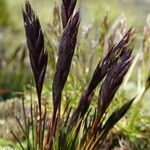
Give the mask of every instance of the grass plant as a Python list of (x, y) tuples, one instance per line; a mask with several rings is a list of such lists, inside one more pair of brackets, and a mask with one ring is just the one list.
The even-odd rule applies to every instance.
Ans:
[[(130, 100), (114, 111), (108, 116), (108, 109), (113, 100), (113, 99), (132, 63), (132, 51), (131, 42), (133, 35), (133, 30), (129, 29), (123, 36), (119, 42), (112, 45), (106, 54), (99, 62), (95, 70), (89, 83), (81, 95), (77, 108), (74, 111), (70, 105), (70, 101), (67, 102), (64, 110), (62, 112), (62, 98), (64, 87), (67, 81), (77, 43), (78, 32), (80, 23), (80, 13), (77, 7), (77, 0), (62, 0), (61, 9), (61, 18), (63, 31), (60, 38), (59, 49), (57, 57), (55, 71), (53, 79), (52, 89), (53, 109), (52, 115), (48, 113), (46, 105), (42, 111), (42, 91), (48, 60), (48, 55), (44, 45), (44, 34), (41, 28), (40, 22), (38, 18), (35, 14), (29, 2), (26, 1), (23, 13), (25, 31), (27, 40), (27, 44), (29, 52), (30, 62), (34, 77), (37, 95), (37, 103), (35, 106), (31, 96), (30, 106), (31, 120), (29, 121), (26, 116), (25, 110), (24, 99), (22, 98), (24, 117), (24, 122), (23, 124), (16, 118), (19, 125), (25, 135), (27, 143), (26, 148), (22, 144), (13, 131), (12, 133), (22, 149), (37, 149), (43, 150), (58, 149), (100, 149), (105, 141), (110, 131), (114, 126), (126, 113), (135, 99)], [(94, 113), (90, 107), (96, 88), (99, 92), (96, 104), (93, 109)], [(101, 85), (99, 89), (99, 84)], [(104, 21), (106, 21), (106, 17)]]

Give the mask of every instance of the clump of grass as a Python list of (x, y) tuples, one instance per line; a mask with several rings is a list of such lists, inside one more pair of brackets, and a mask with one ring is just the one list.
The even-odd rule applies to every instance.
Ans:
[[(132, 38), (133, 30), (129, 29), (120, 41), (111, 47), (105, 57), (100, 60), (93, 74), (91, 81), (85, 90), (81, 95), (77, 108), (73, 111), (68, 102), (64, 111), (61, 114), (62, 100), (62, 93), (68, 77), (77, 42), (77, 38), (80, 21), (80, 12), (75, 9), (76, 8), (77, 0), (62, 0), (61, 12), (61, 16), (63, 28), (63, 32), (61, 36), (60, 41), (57, 61), (56, 64), (56, 70), (54, 75), (52, 88), (53, 100), (53, 109), (52, 118), (48, 118), (46, 107), (46, 105), (43, 112), (42, 111), (41, 96), (43, 84), (47, 67), (48, 57), (47, 53), (44, 47), (44, 37), (39, 20), (32, 9), (30, 4), (27, 0), (23, 14), (24, 22), (27, 41), (27, 45), (29, 50), (30, 61), (35, 81), (38, 101), (37, 106), (35, 109), (31, 98), (31, 122), (32, 140), (30, 137), (30, 122), (27, 120), (25, 112), (24, 102), (23, 100), (24, 120), (25, 128), (17, 118), (17, 120), (27, 139), (27, 149), (43, 149), (47, 150), (52, 149), (96, 149), (102, 145), (106, 138), (110, 130), (126, 113), (130, 107), (134, 99), (129, 101), (118, 108), (109, 116), (107, 114), (109, 105), (110, 105), (115, 95), (132, 63), (132, 49), (130, 45), (130, 42)], [(96, 90), (101, 82), (101, 85), (94, 113), (91, 113), (90, 105)], [(23, 150), (24, 148), (21, 143), (13, 133)], [(47, 129), (46, 123), (49, 124)]]

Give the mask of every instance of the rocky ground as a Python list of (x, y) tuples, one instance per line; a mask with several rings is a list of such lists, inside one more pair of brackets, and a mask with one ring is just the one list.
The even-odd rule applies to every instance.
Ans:
[(11, 131), (15, 132), (18, 138), (23, 140), (24, 138), (24, 136), (16, 120), (16, 117), (20, 119), (19, 120), (23, 121), (23, 116), (22, 105), (22, 101), (20, 99), (14, 98), (16, 99), (11, 99), (4, 102), (1, 102), (0, 105), (0, 138), (3, 139), (9, 140), (15, 142), (15, 140), (12, 134), (11, 135)]

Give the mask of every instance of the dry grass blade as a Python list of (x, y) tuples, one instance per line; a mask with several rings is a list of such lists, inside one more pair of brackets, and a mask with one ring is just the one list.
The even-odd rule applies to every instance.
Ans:
[(103, 56), (105, 56), (114, 44), (122, 39), (127, 30), (126, 20), (124, 16), (125, 15), (121, 15), (112, 25), (109, 30), (106, 36), (105, 37), (104, 48), (103, 52)]

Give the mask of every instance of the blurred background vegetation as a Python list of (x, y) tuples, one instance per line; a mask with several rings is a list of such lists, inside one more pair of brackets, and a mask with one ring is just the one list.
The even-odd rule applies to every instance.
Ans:
[[(18, 92), (21, 90), (23, 90), (24, 82), (27, 83), (29, 80), (29, 70), (24, 67), (24, 63), (29, 60), (25, 59), (26, 52), (25, 51), (25, 47), (22, 46), (25, 42), (23, 26), (22, 15), (21, 11), (25, 0), (15, 0), (11, 1), (7, 0), (0, 0), (0, 59), (0, 73), (1, 71), (0, 78), (0, 99), (6, 99), (12, 96), (12, 92)], [(145, 23), (146, 17), (150, 10), (150, 2), (147, 0), (94, 0), (94, 2), (90, 0), (80, 0), (82, 19), (82, 24), (86, 26), (87, 25), (93, 23), (99, 27), (100, 22), (106, 13), (107, 11), (111, 23), (117, 18), (122, 15), (124, 15), (128, 23), (126, 24), (130, 27), (134, 25), (142, 30), (142, 28)], [(44, 1), (36, 0), (30, 0), (41, 21), (41, 24), (44, 26), (52, 21), (53, 16), (52, 14), (55, 0), (42, 0)], [(18, 63), (22, 63), (21, 67), (18, 67), (21, 65)], [(60, 3), (60, 1), (57, 2)]]
[[(100, 52), (100, 48), (97, 44), (99, 29), (105, 15), (108, 14), (109, 25), (107, 26), (110, 28), (118, 17), (122, 24), (126, 24), (128, 28), (134, 26), (138, 31), (134, 53), (135, 57), (134, 64), (127, 76), (124, 84), (115, 99), (114, 105), (119, 106), (123, 101), (131, 98), (137, 95), (137, 101), (129, 113), (129, 118), (122, 121), (118, 126), (119, 129), (128, 140), (137, 144), (137, 150), (140, 143), (141, 143), (149, 149), (148, 145), (150, 136), (150, 114), (149, 107), (150, 103), (149, 101), (150, 95), (147, 91), (149, 86), (147, 78), (150, 73), (149, 59), (148, 55), (150, 55), (150, 48), (146, 53), (146, 57), (144, 53), (141, 53), (143, 38), (143, 28), (147, 25), (149, 20), (146, 21), (147, 16), (150, 12), (150, 0), (93, 0), (95, 1), (87, 0), (80, 0), (82, 22), (82, 26), (84, 35), (81, 34), (80, 47), (75, 56), (71, 74), (68, 80), (68, 83), (66, 87), (66, 91), (64, 95), (72, 100), (77, 99), (72, 103), (75, 106), (80, 96), (79, 95), (86, 85), (99, 59), (99, 55), (102, 56), (102, 47)], [(25, 37), (24, 32), (22, 16), (22, 9), (24, 5), (24, 0), (0, 0), (0, 101), (5, 101), (13, 97), (20, 97), (22, 91), (28, 91), (32, 80), (31, 74), (25, 41)], [(50, 95), (51, 87), (51, 81), (50, 77), (52, 77), (55, 66), (55, 57), (57, 53), (60, 31), (59, 26), (55, 26), (55, 21), (59, 21), (52, 15), (56, 13), (54, 9), (56, 0), (31, 0), (31, 3), (35, 11), (39, 17), (46, 36), (46, 46), (49, 52), (50, 62), (49, 61), (50, 66), (48, 69), (47, 81), (44, 87), (44, 92), (45, 96)], [(88, 31), (92, 31), (87, 39), (84, 37), (85, 33), (89, 34)], [(93, 50), (93, 54), (89, 59), (89, 54)], [(80, 63), (77, 65), (78, 59)], [(56, 2), (59, 4), (60, 0)]]

